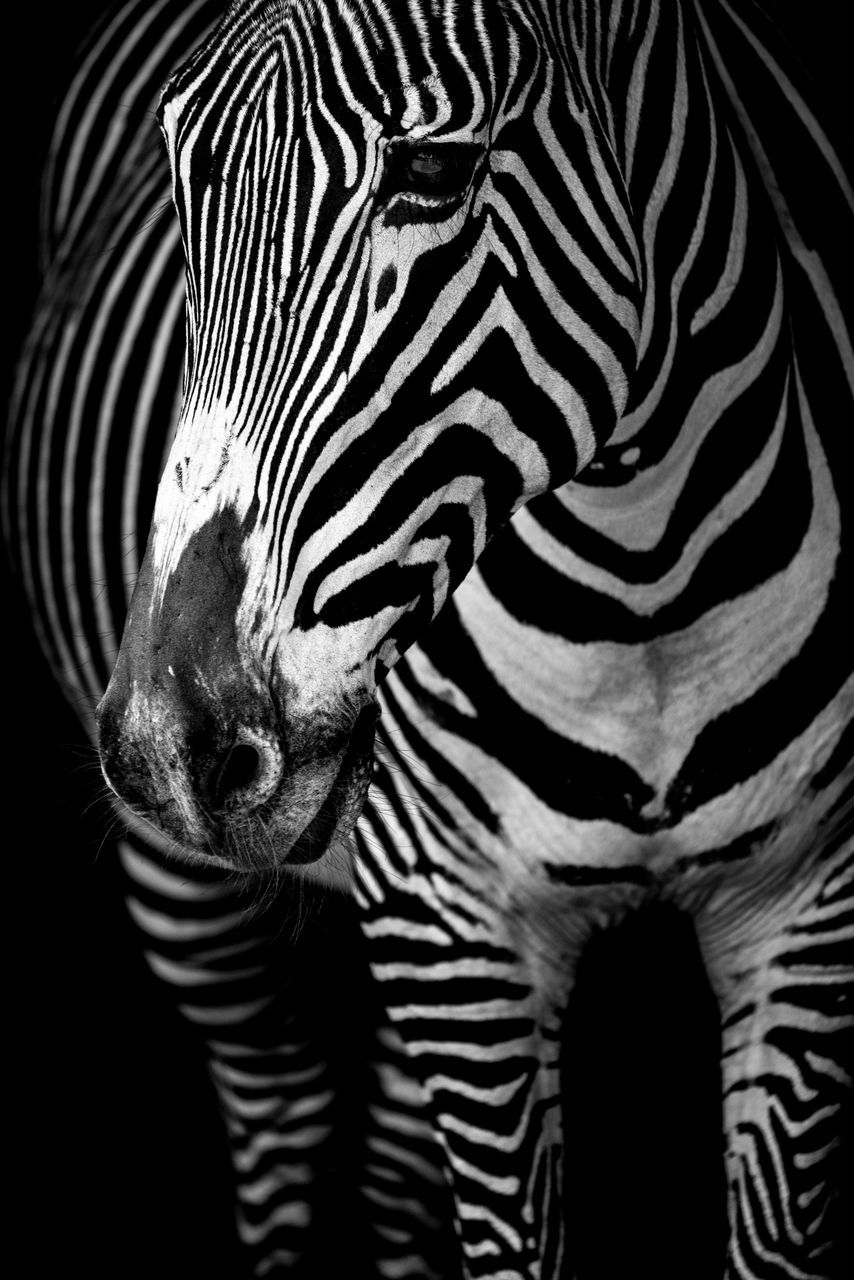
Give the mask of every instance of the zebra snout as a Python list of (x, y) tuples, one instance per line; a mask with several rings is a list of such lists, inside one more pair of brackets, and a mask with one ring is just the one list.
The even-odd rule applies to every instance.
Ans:
[[(378, 707), (368, 698), (355, 715), (352, 706), (324, 715), (282, 715), (285, 699), (259, 684), (234, 679), (217, 684), (184, 678), (165, 681), (132, 676), (121, 664), (98, 710), (102, 770), (111, 789), (133, 815), (167, 836), (190, 860), (205, 859), (239, 870), (262, 871), (281, 864), (305, 872), (349, 836), (363, 806), (372, 776), (373, 747)], [(328, 875), (344, 876), (339, 857)], [(327, 872), (319, 869), (313, 876), (323, 879)]]
[(284, 753), (271, 704), (257, 696), (238, 708), (232, 695), (227, 714), (195, 701), (164, 695), (146, 683), (144, 696), (130, 690), (140, 683), (116, 678), (98, 710), (99, 744), (103, 774), (112, 791), (135, 813), (153, 822), (182, 843), (206, 845), (222, 825), (235, 824), (250, 818), (272, 800), (281, 787), (285, 771)]

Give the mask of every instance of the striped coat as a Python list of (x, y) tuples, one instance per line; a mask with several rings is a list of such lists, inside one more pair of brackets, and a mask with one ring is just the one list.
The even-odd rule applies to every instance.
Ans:
[[(674, 277), (692, 305), (690, 333), (701, 356), (699, 382), (686, 363), (684, 376), (663, 379), (683, 308), (678, 290), (670, 306), (645, 307), (639, 339), (645, 359), (612, 442), (594, 458), (584, 486), (557, 499), (537, 499), (492, 544), (437, 626), (399, 664), (383, 688), (384, 729), (374, 793), (386, 799), (365, 814), (361, 865), (367, 872), (360, 891), (375, 972), (424, 1076), (444, 1109), (466, 1080), (455, 1051), (442, 1066), (441, 1037), (431, 1045), (419, 1028), (431, 1001), (412, 1000), (448, 978), (429, 946), (438, 924), (456, 936), (458, 977), (466, 973), (457, 1010), (442, 1000), (446, 1037), (449, 1024), (479, 1036), (465, 1011), (479, 990), (481, 1001), (492, 1001), (492, 1045), (480, 1055), (508, 1084), (519, 1077), (510, 1042), (498, 1034), (530, 1016), (546, 1034), (538, 1069), (544, 1099), (553, 1095), (547, 1044), (557, 1035), (552, 998), (561, 1003), (560, 989), (589, 928), (629, 904), (665, 894), (693, 913), (728, 1022), (738, 1042), (745, 1008), (767, 1011), (767, 968), (757, 968), (757, 1000), (730, 984), (726, 960), (736, 926), (719, 886), (740, 884), (733, 870), (749, 855), (774, 848), (780, 874), (802, 855), (804, 835), (826, 826), (821, 856), (831, 859), (808, 929), (833, 935), (844, 789), (839, 798), (837, 772), (845, 764), (844, 744), (834, 750), (839, 708), (826, 701), (838, 684), (846, 651), (827, 642), (834, 632), (836, 540), (843, 535), (835, 478), (845, 473), (829, 436), (809, 434), (816, 389), (834, 369), (832, 346), (810, 348), (799, 330), (799, 351), (805, 367), (821, 370), (767, 436), (751, 436), (750, 388), (764, 401), (793, 396), (792, 366), (786, 363), (780, 271), (754, 196), (745, 241), (743, 223), (717, 244), (712, 233), (728, 225), (709, 213), (721, 188), (737, 210), (748, 196), (742, 154), (711, 135), (718, 185), (703, 184), (700, 137), (675, 129), (683, 197), (696, 199), (704, 238), (690, 244)], [(525, 848), (525, 832), (535, 828), (553, 902), (566, 901), (561, 920), (576, 920), (568, 932), (555, 916), (550, 963), (537, 972), (530, 1009), (508, 994), (510, 954), (519, 946), (530, 961), (540, 933), (552, 929), (535, 890), (528, 918), (539, 921), (527, 942), (524, 927), (503, 959), (485, 906), (483, 884), (461, 873), (470, 845), (504, 862), (504, 844)], [(459, 1200), (468, 1216), (485, 1209), (504, 1225), (505, 1248), (520, 1258), (561, 1247), (551, 1212), (538, 1219), (532, 1244), (518, 1236), (518, 1211), (508, 1184), (520, 1155), (513, 1143), (506, 1149), (507, 1173), (482, 1150), (474, 1160), (478, 1172), (470, 1183), (474, 1131), (490, 1127), (469, 1113), (446, 1135)], [(710, 7), (702, 16), (713, 65), (752, 141), (759, 90), (752, 99), (731, 91), (740, 30), (747, 49), (758, 52), (748, 29), (728, 26)], [(803, 228), (810, 208), (796, 208), (793, 195), (785, 207), (778, 200), (788, 253), (819, 300), (814, 332), (824, 322), (837, 343), (842, 332)], [(776, 804), (812, 752), (817, 797), (802, 824), (781, 826)], [(643, 508), (646, 474), (662, 449), (657, 485), (664, 486), (667, 525), (621, 513), (625, 492), (634, 493)], [(755, 1220), (738, 1178), (752, 1166), (749, 1149), (732, 1148), (735, 1238), (743, 1259)], [(635, 838), (599, 847), (592, 866), (582, 854), (565, 856), (573, 825), (553, 815), (570, 816), (586, 842), (603, 820)], [(774, 522), (786, 532), (766, 549), (760, 536), (746, 539), (754, 552), (736, 566), (720, 533), (731, 525), (743, 535), (751, 518), (759, 530)], [(644, 430), (651, 404), (670, 406), (656, 420), (719, 425), (728, 431), (706, 427), (681, 449), (659, 431)], [(563, 639), (551, 650), (540, 641), (536, 663), (540, 683), (519, 675), (519, 626)], [(424, 892), (419, 859), (455, 888), (452, 914)], [(56, 615), (46, 630), (49, 644), (71, 636), (70, 654), (86, 632), (86, 607), (67, 625)], [(835, 164), (812, 124), (808, 126), (828, 169), (818, 203), (824, 217), (834, 208)], [(764, 58), (765, 73), (796, 115), (804, 118), (786, 70)], [(647, 188), (646, 248), (655, 245), (668, 205)], [(668, 727), (663, 745), (649, 743), (645, 698), (657, 701)], [(734, 1102), (745, 1087), (739, 1055), (751, 1052), (749, 1036), (730, 1058)], [(96, 564), (102, 527), (91, 509), (86, 514), (88, 550)], [(755, 619), (769, 614), (787, 619), (773, 647)], [(787, 938), (794, 927), (786, 912), (807, 909), (807, 899), (777, 899)], [(556, 1151), (551, 1119), (536, 1154), (543, 1170)], [(797, 467), (796, 421), (806, 422), (808, 468)], [(806, 1060), (793, 1048), (777, 1064), (781, 1081)], [(778, 177), (792, 158), (752, 149)], [(105, 453), (95, 453), (95, 492), (105, 492)], [(495, 1247), (468, 1241), (468, 1259), (487, 1258)], [(799, 298), (797, 268), (785, 270), (788, 299)], [(407, 920), (408, 947), (389, 929), (389, 920)], [(739, 889), (739, 912), (753, 900), (750, 876)], [(717, 667), (697, 666), (696, 652), (717, 652)], [(470, 931), (477, 919), (493, 940), (483, 946)], [(532, 885), (508, 899), (514, 919)], [(91, 603), (93, 621), (110, 622), (106, 605)], [(564, 690), (564, 707), (557, 721), (550, 691)], [(711, 331), (715, 364), (707, 365), (702, 342)], [(751, 304), (735, 308), (731, 294), (740, 285)], [(479, 755), (493, 758), (492, 776), (473, 764)], [(648, 682), (634, 677), (638, 653), (648, 669)], [(675, 101), (683, 101), (692, 77), (681, 84), (676, 74)], [(745, 946), (753, 945), (750, 911), (744, 916)], [(732, 595), (739, 606), (715, 614), (715, 607)], [(635, 188), (653, 180), (637, 163)], [(723, 407), (717, 424), (702, 397)], [(485, 624), (501, 639), (484, 649)], [(566, 698), (575, 716), (567, 741)], [(606, 700), (586, 695), (601, 687), (610, 691)], [(413, 791), (421, 796), (417, 810), (405, 801)], [(500, 602), (504, 616), (490, 612), (490, 599)], [(408, 759), (422, 761), (422, 770), (411, 774)], [(817, 707), (828, 709), (826, 721), (813, 719)]]

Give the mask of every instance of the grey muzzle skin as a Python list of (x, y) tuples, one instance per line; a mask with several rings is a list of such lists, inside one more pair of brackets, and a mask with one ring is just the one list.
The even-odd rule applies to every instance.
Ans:
[(241, 533), (232, 515), (222, 512), (193, 536), (171, 575), (159, 605), (153, 610), (150, 550), (141, 569), (114, 673), (97, 711), (101, 765), (108, 785), (135, 816), (154, 826), (190, 858), (244, 870), (303, 865), (318, 860), (333, 841), (349, 833), (363, 805), (372, 772), (372, 749), (378, 709), (371, 696), (343, 699), (334, 712), (299, 718), (289, 709), (294, 700), (287, 687), (259, 670), (250, 670), (238, 647), (234, 621), (246, 578), (237, 552)]
[(290, 735), (287, 748), (280, 733), (246, 714), (242, 718), (195, 714), (191, 723), (174, 711), (170, 720), (181, 728), (156, 729), (166, 719), (159, 711), (148, 732), (138, 726), (129, 732), (122, 694), (114, 686), (99, 709), (100, 750), (104, 775), (113, 791), (135, 815), (157, 828), (193, 861), (204, 859), (242, 871), (305, 865), (321, 858), (333, 841), (350, 833), (364, 803), (372, 772), (374, 731), (378, 714), (375, 704), (368, 704), (349, 724), (336, 732)]

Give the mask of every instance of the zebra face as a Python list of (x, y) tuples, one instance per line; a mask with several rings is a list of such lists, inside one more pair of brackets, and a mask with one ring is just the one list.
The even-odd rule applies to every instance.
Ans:
[(189, 849), (229, 864), (310, 862), (341, 838), (360, 810), (369, 777), (376, 683), (435, 616), (495, 533), (528, 498), (570, 480), (610, 432), (625, 404), (638, 330), (638, 261), (610, 143), (579, 79), (552, 53), (560, 44), (538, 4), (439, 0), (294, 0), (234, 5), (221, 27), (168, 84), (160, 107), (187, 267), (187, 348), (183, 410), (158, 494), (151, 535), (115, 672), (99, 714), (106, 779), (127, 802)]

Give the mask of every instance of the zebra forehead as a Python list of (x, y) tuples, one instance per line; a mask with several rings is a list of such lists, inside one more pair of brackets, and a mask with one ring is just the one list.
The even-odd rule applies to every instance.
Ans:
[(308, 26), (322, 25), (332, 30), (345, 28), (359, 44), (370, 43), (374, 53), (386, 52), (392, 56), (401, 49), (401, 39), (408, 55), (417, 52), (418, 42), (431, 42), (444, 34), (453, 44), (456, 33), (464, 26), (483, 25), (490, 13), (501, 15), (508, 12), (507, 0), (487, 5), (479, 0), (412, 0), (233, 0), (222, 25), (240, 32), (241, 39), (257, 47), (265, 45), (297, 20)]
[[(175, 129), (191, 103), (213, 99), (213, 85), (232, 85), (231, 104), (259, 103), (266, 88), (274, 84), (283, 103), (291, 92), (296, 93), (301, 111), (310, 110), (316, 102), (326, 103), (342, 89), (350, 107), (354, 105), (378, 131), (417, 139), (435, 134), (447, 139), (461, 132), (466, 138), (485, 129), (495, 109), (496, 86), (508, 82), (507, 55), (514, 43), (507, 25), (510, 11), (505, 5), (471, 0), (463, 6), (452, 0), (292, 0), (234, 0), (217, 31), (164, 86), (159, 114), (167, 129)], [(228, 133), (225, 116), (220, 109), (223, 99), (217, 97), (215, 141)], [(195, 107), (187, 119), (199, 122)], [(329, 55), (317, 56), (318, 49), (329, 49)]]

